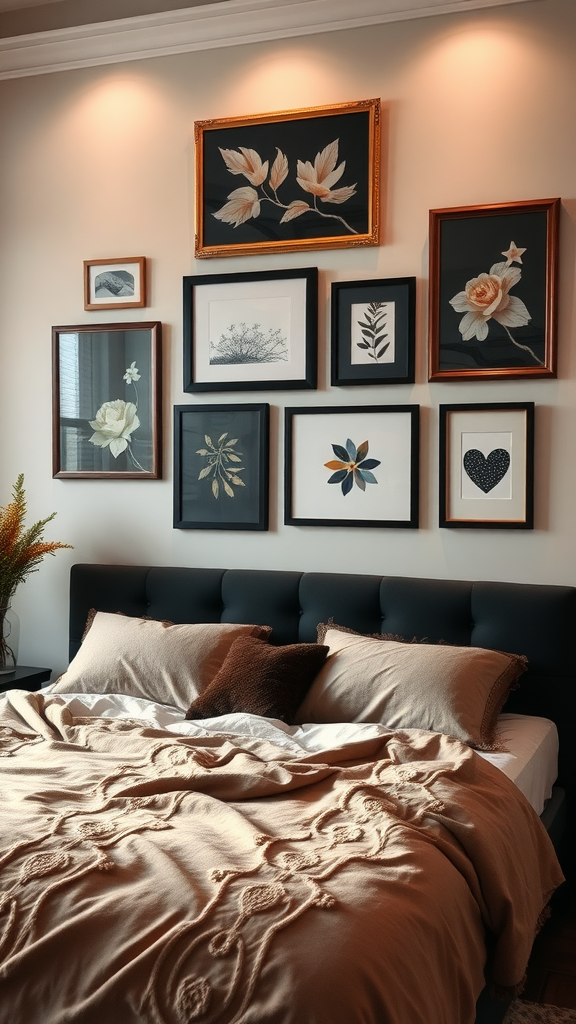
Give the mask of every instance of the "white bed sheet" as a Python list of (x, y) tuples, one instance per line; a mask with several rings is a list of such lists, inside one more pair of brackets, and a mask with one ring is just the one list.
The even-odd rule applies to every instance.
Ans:
[[(302, 757), (303, 753), (319, 754), (324, 750), (339, 749), (360, 739), (379, 735), (385, 729), (381, 725), (369, 723), (336, 723), (289, 726), (275, 719), (266, 719), (246, 714), (237, 714), (199, 721), (184, 720), (182, 709), (156, 703), (145, 699), (113, 694), (58, 694), (75, 716), (99, 716), (119, 718), (136, 718), (145, 722), (151, 727), (165, 729), (178, 735), (205, 736), (214, 733), (267, 739), (285, 749), (287, 757)], [(503, 713), (499, 718), (497, 732), (502, 749), (497, 752), (476, 752), (505, 773), (521, 790), (538, 814), (542, 813), (557, 775), (558, 751), (558, 736), (555, 724), (544, 718)]]
[(559, 740), (556, 725), (548, 719), (534, 716), (515, 715), (503, 712), (499, 717), (497, 730), (498, 738), (504, 749), (500, 752), (477, 752), (499, 768), (514, 782), (527, 798), (538, 814), (542, 814), (546, 801), (550, 798), (553, 785), (557, 777)]

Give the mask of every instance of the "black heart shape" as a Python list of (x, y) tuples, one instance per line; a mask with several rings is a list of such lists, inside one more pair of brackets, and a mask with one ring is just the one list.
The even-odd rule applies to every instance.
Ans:
[(500, 448), (492, 450), (487, 458), (477, 449), (470, 449), (465, 453), (463, 462), (465, 471), (471, 480), (485, 493), (489, 493), (505, 476), (510, 466), (510, 454), (506, 450)]

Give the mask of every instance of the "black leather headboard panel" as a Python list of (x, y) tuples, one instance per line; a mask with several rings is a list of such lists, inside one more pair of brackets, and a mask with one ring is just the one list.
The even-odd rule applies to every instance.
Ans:
[(526, 655), (530, 664), (518, 690), (513, 692), (506, 708), (553, 718), (561, 734), (561, 775), (570, 785), (576, 775), (572, 755), (572, 729), (576, 714), (576, 587), (440, 580), (365, 575), (287, 571), (159, 567), (77, 564), (71, 569), (70, 618), (70, 657), (77, 653), (89, 608), (181, 622), (219, 621), (264, 623), (273, 626), (272, 642), (279, 644), (315, 640), (317, 624), (332, 617), (334, 621), (362, 632), (383, 632), (413, 638), (498, 649)]

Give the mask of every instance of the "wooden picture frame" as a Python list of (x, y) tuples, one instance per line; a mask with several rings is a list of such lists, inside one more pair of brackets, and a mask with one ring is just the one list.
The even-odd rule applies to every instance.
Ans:
[(556, 377), (556, 355), (559, 198), (543, 200), (430, 210), (429, 377), (429, 381), (519, 379)]
[(415, 313), (416, 277), (336, 282), (331, 285), (331, 385), (338, 386), (414, 383), (415, 341)]
[(350, 406), (286, 408), (285, 416), (285, 525), (308, 526), (418, 528), (419, 460), (419, 406), (415, 405)]
[(440, 460), (439, 527), (532, 529), (534, 522), (534, 402), (511, 402), (449, 405), (440, 405)]
[(176, 405), (174, 412), (174, 528), (181, 529), (250, 530), (264, 531), (268, 529), (269, 490), (269, 404), (243, 404), (201, 405)]
[(318, 268), (191, 276), (183, 278), (184, 324), (184, 392), (289, 389), (315, 389), (317, 381), (318, 286)]
[(195, 122), (195, 256), (201, 258), (379, 245), (380, 129), (380, 99), (261, 114)]
[(52, 327), (53, 405), (53, 476), (58, 478), (157, 479), (161, 478), (161, 323), (155, 322), (62, 326)]
[(84, 310), (143, 308), (147, 305), (147, 270), (145, 257), (128, 257), (84, 261)]

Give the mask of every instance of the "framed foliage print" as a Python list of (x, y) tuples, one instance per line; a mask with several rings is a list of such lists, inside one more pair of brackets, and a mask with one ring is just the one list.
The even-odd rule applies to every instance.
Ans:
[(177, 405), (174, 410), (174, 527), (189, 529), (251, 530), (268, 530), (269, 404), (223, 405)]
[(315, 388), (317, 380), (317, 308), (318, 268), (193, 276), (184, 278), (184, 388), (186, 392)]
[(496, 205), (430, 210), (429, 380), (490, 380), (508, 378), (540, 378), (556, 376), (556, 328), (559, 198)]
[(197, 257), (235, 256), (379, 244), (380, 100), (373, 99), (351, 103), (223, 119), (195, 122), (196, 172), (196, 222), (195, 253)]
[(533, 523), (534, 403), (498, 403), (488, 404), (440, 405), (440, 503), (439, 526), (446, 527), (532, 529)]
[(418, 517), (419, 406), (415, 405), (287, 408), (285, 414), (285, 523), (289, 525), (324, 526), (396, 527), (417, 528)]
[(414, 381), (415, 321), (415, 304), (416, 278), (410, 277), (397, 279), (333, 282), (331, 293), (331, 382), (333, 386), (409, 383)]

